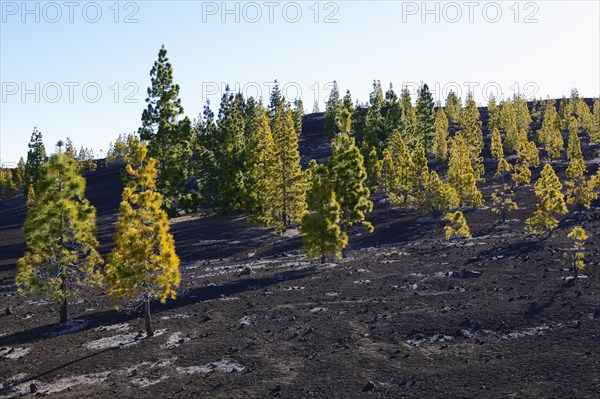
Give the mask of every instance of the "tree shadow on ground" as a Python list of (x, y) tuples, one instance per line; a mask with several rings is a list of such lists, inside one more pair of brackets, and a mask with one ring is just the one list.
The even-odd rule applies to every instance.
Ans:
[[(261, 278), (244, 278), (218, 286), (207, 286), (191, 289), (174, 301), (169, 301), (164, 304), (155, 301), (152, 305), (152, 311), (153, 315), (185, 306), (219, 298), (232, 296), (258, 287), (265, 287), (287, 281), (291, 281), (305, 278), (319, 272), (319, 266), (312, 266), (297, 270), (279, 273), (273, 276)], [(80, 318), (85, 318), (89, 323), (74, 331), (60, 334), (61, 330), (65, 329), (65, 325), (55, 324), (49, 324), (22, 331), (0, 338), (0, 346), (25, 344), (53, 338), (49, 334), (65, 335), (75, 332), (88, 330), (100, 326), (126, 322), (143, 317), (138, 313), (131, 313), (117, 312), (113, 310), (108, 310), (81, 315)]]
[(544, 242), (538, 241), (521, 241), (516, 243), (500, 247), (496, 247), (481, 251), (476, 257), (465, 261), (465, 265), (468, 264), (495, 257), (507, 258), (515, 254), (524, 255), (542, 248)]

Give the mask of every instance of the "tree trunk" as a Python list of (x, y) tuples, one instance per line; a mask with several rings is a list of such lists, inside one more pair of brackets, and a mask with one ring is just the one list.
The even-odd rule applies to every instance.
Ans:
[(144, 315), (146, 332), (148, 337), (150, 337), (154, 336), (154, 332), (151, 320), (150, 305), (150, 297), (151, 296), (147, 295), (145, 300), (144, 309)]
[(578, 278), (578, 268), (576, 263), (574, 260), (574, 280), (577, 280)]
[(67, 322), (68, 314), (68, 304), (66, 295), (64, 294), (66, 287), (65, 279), (66, 278), (62, 277), (61, 282), (61, 290), (65, 296), (63, 296), (60, 307), (60, 323), (65, 323)]
[(322, 254), (321, 257), (321, 264), (324, 264), (326, 259), (326, 258), (325, 254)]

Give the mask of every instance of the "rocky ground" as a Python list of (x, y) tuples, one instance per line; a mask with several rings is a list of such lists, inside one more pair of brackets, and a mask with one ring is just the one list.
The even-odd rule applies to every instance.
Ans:
[[(14, 285), (15, 263), (25, 249), (20, 229), (25, 213), (23, 196), (0, 203), (0, 398), (45, 394), (63, 398), (102, 397), (324, 398), (399, 397), (430, 398), (559, 398), (598, 398), (600, 384), (600, 200), (588, 212), (567, 214), (551, 238), (542, 241), (523, 232), (523, 224), (536, 205), (531, 186), (517, 192), (520, 209), (501, 225), (489, 209), (464, 210), (474, 238), (444, 241), (442, 220), (422, 217), (416, 213), (387, 208), (379, 199), (370, 218), (376, 229), (374, 233), (353, 229), (346, 258), (321, 265), (306, 261), (299, 236), (294, 229), (281, 236), (247, 222), (244, 216), (184, 216), (171, 221), (183, 276), (178, 299), (154, 306), (153, 315), (157, 336), (146, 339), (139, 313), (116, 313), (102, 292), (90, 289), (70, 306), (70, 322), (59, 326), (57, 307), (40, 298), (18, 296)], [(107, 168), (88, 176), (88, 196), (98, 211), (98, 231), (103, 255), (110, 249), (120, 191), (118, 170)], [(591, 236), (587, 244), (587, 266), (578, 282), (572, 282), (569, 260), (563, 255), (570, 246), (565, 234), (575, 225), (583, 225)], [(489, 178), (482, 190), (488, 200), (494, 186)], [(253, 266), (251, 275), (238, 274), (247, 264)], [(589, 170), (594, 173), (598, 159), (592, 155)]]

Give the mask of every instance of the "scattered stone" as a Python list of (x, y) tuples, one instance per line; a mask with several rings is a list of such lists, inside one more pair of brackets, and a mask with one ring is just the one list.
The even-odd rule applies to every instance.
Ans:
[(375, 385), (373, 381), (368, 381), (366, 385), (363, 387), (362, 391), (364, 392), (368, 392), (374, 389), (375, 387)]
[(36, 384), (35, 383), (31, 383), (33, 384), (30, 384), (29, 389), (30, 387), (30, 391), (32, 394), (38, 392), (38, 389)]
[(7, 316), (11, 316), (13, 313), (12, 309), (9, 307), (8, 306), (5, 310), (5, 315)]

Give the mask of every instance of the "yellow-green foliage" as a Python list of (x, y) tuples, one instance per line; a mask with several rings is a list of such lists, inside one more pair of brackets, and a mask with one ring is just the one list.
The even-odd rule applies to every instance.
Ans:
[(107, 292), (116, 308), (121, 304), (149, 304), (150, 299), (158, 299), (164, 303), (168, 298), (175, 299), (176, 289), (180, 283), (179, 259), (175, 251), (174, 237), (169, 233), (169, 221), (166, 212), (162, 209), (163, 197), (156, 189), (157, 168), (155, 158), (146, 159), (147, 147), (144, 145), (138, 149), (134, 162), (126, 167), (128, 174), (132, 177), (123, 191), (119, 211), (120, 215), (117, 222), (117, 231), (114, 237), (116, 245), (109, 255), (104, 273), (107, 284)]
[(525, 129), (521, 129), (519, 136), (517, 147), (517, 153), (518, 157), (531, 166), (536, 167), (540, 166), (539, 153), (537, 147), (533, 141), (529, 141), (527, 136), (527, 132)]
[(548, 158), (551, 160), (555, 158), (559, 158), (561, 152), (564, 148), (564, 143), (561, 131), (561, 125), (560, 118), (555, 107), (554, 102), (550, 101), (546, 104), (544, 116), (541, 128), (538, 134), (539, 139), (543, 144), (547, 152)]
[(545, 233), (551, 234), (552, 230), (557, 227), (558, 221), (555, 216), (567, 213), (567, 209), (562, 192), (562, 185), (559, 180), (550, 164), (546, 164), (539, 179), (535, 184), (535, 194), (540, 200), (536, 210), (525, 223), (525, 229), (532, 232), (537, 235), (541, 235)]
[(578, 134), (578, 123), (576, 119), (571, 115), (569, 118), (569, 135), (567, 149), (567, 157), (570, 161), (576, 158), (583, 158), (580, 140)]
[(484, 144), (479, 111), (477, 106), (472, 96), (468, 97), (465, 107), (462, 109), (460, 117), (460, 124), (463, 138), (468, 147), (471, 159), (476, 159), (481, 153)]
[(300, 164), (300, 155), (298, 147), (298, 136), (294, 129), (294, 122), (291, 109), (286, 105), (279, 107), (274, 123), (272, 133), (275, 145), (275, 153), (278, 160), (279, 169), (274, 176), (275, 192), (273, 203), (275, 221), (285, 231), (290, 224), (300, 222), (306, 208), (305, 196), (306, 192), (306, 182)]
[(600, 99), (595, 99), (593, 105), (593, 114), (591, 115), (591, 119), (589, 123), (589, 128), (588, 133), (592, 142), (600, 143)]
[(589, 238), (585, 230), (581, 227), (576, 227), (571, 230), (571, 232), (566, 236), (573, 241), (573, 249), (575, 250), (572, 255), (574, 273), (577, 279), (578, 271), (585, 267), (585, 263), (584, 261), (585, 255), (583, 251), (585, 242)]
[(500, 107), (498, 106), (494, 97), (491, 97), (488, 102), (487, 108), (489, 117), (487, 125), (488, 131), (492, 131), (497, 130), (500, 126)]
[(333, 189), (333, 185), (327, 176), (327, 168), (322, 165), (318, 165), (313, 159), (310, 166), (311, 174), (311, 184), (307, 194), (307, 209), (303, 215), (300, 230), (303, 234), (303, 240), (306, 251), (309, 258), (321, 257), (323, 263), (326, 254), (332, 254), (339, 258), (342, 256), (342, 252), (347, 244), (347, 236), (340, 227), (341, 209)]
[[(355, 223), (360, 223), (370, 231), (373, 231), (373, 226), (365, 220), (366, 213), (371, 211), (373, 207), (373, 203), (369, 200), (370, 192), (365, 183), (367, 179), (367, 174), (364, 165), (363, 157), (358, 148), (355, 144), (355, 140), (345, 131), (340, 131), (332, 141), (332, 154), (328, 162), (328, 175), (334, 189), (336, 198), (341, 208), (341, 223), (345, 225), (352, 225)], [(345, 126), (348, 131), (350, 128), (350, 123), (346, 121)]]
[(500, 178), (505, 179), (506, 175), (510, 173), (513, 168), (511, 164), (504, 158), (501, 158), (498, 163), (497, 170), (494, 176), (495, 179)]
[(66, 322), (68, 298), (76, 295), (80, 286), (99, 281), (96, 267), (104, 262), (96, 250), (98, 243), (95, 237), (96, 224), (95, 209), (84, 196), (85, 190), (85, 179), (77, 174), (76, 160), (62, 153), (57, 153), (50, 157), (49, 161), (42, 166), (39, 172), (37, 186), (37, 204), (30, 208), (24, 224), (24, 234), (28, 252), (17, 262), (18, 273), (16, 280), (20, 292), (27, 294), (37, 293), (48, 296), (55, 302), (61, 305), (61, 322)]
[(531, 180), (531, 176), (532, 174), (528, 164), (524, 159), (520, 159), (518, 163), (514, 166), (514, 170), (512, 174), (512, 179), (517, 186), (522, 185), (529, 184)]
[(492, 131), (491, 140), (491, 154), (495, 159), (500, 160), (504, 158), (504, 154), (502, 140), (499, 129), (495, 127)]
[(589, 209), (591, 205), (591, 201), (595, 200), (598, 196), (597, 190), (594, 189), (595, 184), (594, 177), (587, 181), (585, 176), (586, 168), (583, 158), (578, 157), (571, 160), (566, 173), (569, 179), (565, 184), (567, 187), (567, 204), (575, 204), (583, 208)]
[(518, 143), (518, 135), (517, 120), (516, 111), (514, 105), (510, 102), (505, 102), (501, 105), (500, 116), (500, 125), (505, 134), (505, 138), (504, 143), (505, 147), (510, 150), (516, 150)]
[(448, 182), (455, 190), (459, 198), (461, 204), (479, 208), (483, 203), (483, 198), (476, 185), (476, 179), (470, 157), (470, 152), (462, 136), (461, 132), (457, 132), (454, 138), (450, 139), (450, 156), (448, 170)]
[(432, 214), (437, 215), (442, 212), (455, 208), (459, 204), (459, 199), (453, 187), (448, 184), (443, 182), (435, 171), (427, 172), (423, 178), (425, 183), (420, 194), (418, 195), (419, 201), (418, 208), (425, 214)]
[(471, 234), (466, 220), (462, 212), (458, 211), (453, 213), (446, 213), (445, 220), (449, 222), (449, 225), (444, 227), (446, 241), (454, 237), (470, 238)]
[(492, 211), (497, 214), (501, 215), (503, 221), (505, 221), (508, 213), (515, 210), (518, 210), (518, 205), (514, 199), (514, 192), (507, 184), (503, 184), (502, 188), (496, 188), (492, 195)]
[(36, 200), (35, 190), (34, 189), (32, 184), (30, 184), (28, 188), (26, 200), (26, 204), (27, 208), (31, 208), (31, 207), (35, 206)]
[(445, 111), (449, 119), (454, 122), (458, 122), (460, 117), (461, 109), (461, 101), (456, 95), (453, 91), (450, 91), (446, 100), (446, 104)]
[(368, 185), (372, 188), (377, 186), (381, 179), (382, 173), (382, 160), (380, 160), (375, 147), (371, 146), (366, 157), (365, 162), (365, 169), (366, 167)]
[(246, 193), (246, 207), (252, 215), (253, 220), (268, 226), (281, 227), (277, 223), (276, 216), (276, 210), (273, 206), (278, 203), (275, 198), (276, 188), (275, 184), (277, 171), (281, 170), (281, 160), (275, 155), (275, 145), (271, 131), (268, 117), (265, 109), (260, 107), (259, 111), (258, 122), (255, 128), (250, 132), (246, 142), (247, 147), (252, 149), (248, 161), (248, 171), (244, 186)]
[(417, 176), (416, 167), (399, 131), (395, 130), (392, 134), (388, 148), (384, 149), (384, 154), (382, 172), (382, 179), (389, 198), (396, 205), (407, 207), (412, 203), (412, 197), (417, 181)]
[(441, 161), (446, 161), (448, 154), (448, 144), (447, 140), (448, 134), (449, 122), (445, 112), (442, 107), (439, 107), (436, 117), (435, 124), (435, 134), (433, 146), (433, 151), (435, 155), (436, 160)]

